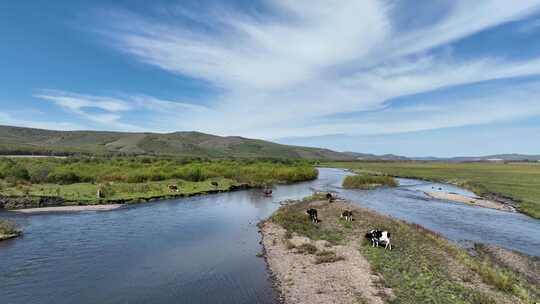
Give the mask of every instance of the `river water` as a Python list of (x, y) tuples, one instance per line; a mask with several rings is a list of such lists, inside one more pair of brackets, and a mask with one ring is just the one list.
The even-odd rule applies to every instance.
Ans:
[(276, 187), (273, 198), (264, 198), (258, 190), (252, 190), (163, 201), (132, 206), (109, 212), (90, 212), (29, 215), (1, 212), (0, 217), (13, 219), (25, 230), (23, 238), (0, 242), (0, 304), (63, 303), (276, 303), (276, 297), (263, 259), (255, 256), (261, 251), (260, 238), (256, 224), (277, 209), (281, 200), (299, 198), (311, 194), (313, 190), (334, 191), (358, 204), (395, 217), (420, 224), (462, 244), (473, 241), (495, 244), (540, 257), (540, 221), (521, 215), (459, 204), (432, 200), (422, 193), (426, 190), (438, 190), (469, 194), (464, 190), (452, 186), (400, 178), (400, 187), (365, 191), (340, 189), (341, 179), (349, 173), (342, 170), (322, 168), (316, 181)]

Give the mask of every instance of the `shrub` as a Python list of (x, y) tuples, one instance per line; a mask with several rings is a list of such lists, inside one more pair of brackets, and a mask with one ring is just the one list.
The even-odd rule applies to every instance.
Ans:
[(7, 220), (0, 220), (0, 234), (8, 235), (12, 234), (16, 234), (19, 233), (19, 229), (18, 231), (16, 224), (14, 222)]
[(42, 167), (44, 168), (39, 168), (32, 172), (31, 171), (30, 177), (30, 181), (33, 183), (46, 183), (48, 180), (48, 176), (50, 173), (50, 169), (46, 167)]
[(81, 180), (79, 176), (73, 172), (69, 171), (67, 172), (63, 171), (65, 172), (53, 172), (49, 174), (48, 179), (51, 182), (62, 184), (70, 184), (77, 183)]
[(23, 167), (18, 165), (7, 167), (3, 174), (8, 181), (13, 182), (19, 181), (23, 180), (26, 181), (30, 179), (30, 177), (29, 173), (27, 169)]
[(335, 252), (333, 251), (324, 250), (324, 251), (319, 252), (316, 254), (316, 258), (314, 262), (316, 264), (329, 263), (333, 263), (339, 261), (344, 260), (344, 257), (340, 256), (337, 256)]
[(317, 252), (318, 250), (316, 246), (312, 244), (308, 243), (305, 243), (297, 247), (297, 251), (298, 253), (309, 254), (313, 254)]

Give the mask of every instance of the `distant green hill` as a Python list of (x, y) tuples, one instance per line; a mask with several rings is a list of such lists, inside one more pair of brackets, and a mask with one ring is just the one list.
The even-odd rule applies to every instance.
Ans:
[(352, 158), (350, 155), (326, 149), (294, 146), (283, 145), (271, 142), (234, 136), (228, 137), (223, 137), (197, 132), (177, 132), (164, 134), (154, 133), (138, 133), (95, 131), (58, 131), (6, 126), (0, 126), (0, 154), (34, 154), (53, 155), (90, 154), (95, 155), (118, 154), (173, 155), (191, 157), (203, 157), (218, 158), (222, 157), (316, 159), (347, 160)]

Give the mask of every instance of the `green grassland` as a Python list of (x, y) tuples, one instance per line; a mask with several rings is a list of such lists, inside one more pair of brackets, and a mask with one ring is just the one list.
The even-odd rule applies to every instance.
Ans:
[(381, 176), (365, 174), (360, 174), (358, 175), (348, 176), (343, 180), (342, 187), (349, 189), (371, 189), (383, 186), (394, 187), (398, 185), (394, 178), (390, 176)]
[[(69, 158), (65, 159), (43, 158), (0, 158), (0, 196), (9, 197), (59, 197), (66, 201), (66, 204), (99, 204), (118, 201), (136, 201), (169, 196), (181, 196), (228, 190), (235, 186), (244, 185), (252, 187), (261, 187), (278, 183), (290, 183), (315, 179), (319, 173), (310, 163), (299, 161), (234, 161), (230, 160), (214, 161), (188, 161), (180, 159), (148, 158), (131, 158)], [(177, 185), (178, 191), (171, 191), (168, 185)]]
[[(154, 181), (139, 183), (115, 182), (108, 182), (104, 184), (88, 183), (77, 183), (64, 185), (56, 184), (20, 184), (14, 187), (9, 187), (4, 184), (2, 194), (10, 197), (17, 196), (48, 197), (60, 197), (67, 201), (68, 205), (74, 202), (83, 205), (88, 205), (112, 202), (132, 201), (133, 202), (142, 201), (167, 196), (187, 196), (204, 193), (219, 191), (227, 191), (234, 185), (240, 185), (232, 179), (218, 178), (198, 182), (192, 182), (175, 179), (160, 181)], [(177, 192), (173, 192), (167, 187), (170, 185), (175, 185), (179, 188)], [(98, 189), (102, 192), (102, 197), (98, 199), (97, 194)], [(211, 182), (217, 182), (218, 186), (211, 185)]]
[(510, 198), (517, 202), (520, 211), (536, 218), (540, 218), (540, 165), (535, 163), (450, 163), (428, 162), (327, 162), (324, 166), (353, 169), (357, 172), (381, 173), (393, 176), (417, 178), (433, 181), (452, 183), (467, 188), (481, 196), (496, 195)]
[[(353, 222), (345, 222), (339, 217), (344, 207), (336, 203), (324, 203), (316, 205), (321, 222), (314, 224), (308, 218), (305, 211), (313, 200), (323, 200), (323, 198), (312, 197), (298, 203), (282, 207), (271, 216), (270, 220), (286, 229), (290, 238), (295, 233), (316, 240), (326, 240), (333, 244), (344, 244), (350, 242), (359, 244), (359, 250), (369, 261), (374, 272), (382, 277), (380, 285), (392, 289), (395, 297), (391, 299), (386, 299), (388, 303), (469, 303), (473, 304), (494, 303), (534, 303), (540, 299), (540, 289), (539, 282), (531, 282), (524, 276), (496, 263), (488, 258), (480, 255), (473, 256), (463, 249), (454, 245), (438, 235), (417, 225), (410, 224), (363, 209), (358, 208), (353, 210), (355, 219)], [(364, 238), (365, 232), (375, 228), (391, 231), (394, 249), (392, 251), (372, 247)], [(286, 245), (288, 240), (284, 239)]]

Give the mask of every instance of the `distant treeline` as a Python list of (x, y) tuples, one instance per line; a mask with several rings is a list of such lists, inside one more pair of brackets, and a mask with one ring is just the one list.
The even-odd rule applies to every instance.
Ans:
[(0, 158), (0, 178), (11, 183), (26, 182), (39, 184), (43, 183), (70, 184), (83, 182), (90, 183), (117, 182), (139, 183), (150, 181), (158, 181), (170, 179), (179, 179), (196, 182), (218, 177), (230, 178), (236, 181), (259, 185), (277, 182), (294, 182), (315, 179), (319, 173), (309, 162), (301, 161), (268, 159), (264, 160), (206, 160), (141, 157), (106, 158), (71, 157), (66, 159), (43, 158)]

